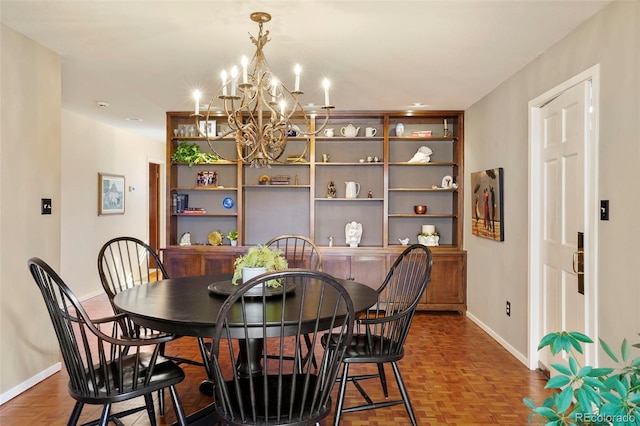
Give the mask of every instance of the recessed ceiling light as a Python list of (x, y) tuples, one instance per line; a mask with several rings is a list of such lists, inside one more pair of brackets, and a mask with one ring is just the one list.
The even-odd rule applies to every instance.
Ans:
[(99, 108), (105, 108), (109, 107), (110, 104), (107, 102), (101, 101), (97, 101), (96, 104)]
[(127, 117), (126, 120), (129, 121), (136, 122), (140, 122), (144, 120), (142, 118), (134, 117)]
[(425, 105), (422, 103), (417, 102), (412, 104), (414, 105), (412, 106), (417, 107), (421, 107)]

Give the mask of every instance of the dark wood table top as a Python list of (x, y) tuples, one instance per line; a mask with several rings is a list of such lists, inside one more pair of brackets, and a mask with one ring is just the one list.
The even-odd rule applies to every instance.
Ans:
[[(139, 325), (183, 336), (209, 337), (213, 335), (217, 315), (227, 296), (212, 294), (207, 287), (213, 283), (230, 279), (232, 275), (211, 275), (209, 276), (198, 276), (169, 279), (137, 286), (118, 293), (113, 300), (117, 307), (128, 314)], [(370, 287), (350, 280), (335, 279), (349, 292), (356, 313), (363, 312), (377, 302), (377, 292)], [(267, 300), (266, 307), (267, 311), (280, 312), (278, 308), (282, 302), (280, 296)], [(303, 307), (303, 318), (307, 313), (309, 317), (316, 315), (317, 304), (305, 303)], [(297, 311), (285, 314), (295, 320), (301, 312)], [(261, 310), (262, 306), (261, 299), (257, 299), (256, 304)], [(293, 292), (287, 298), (296, 298), (298, 292)], [(299, 306), (298, 302), (286, 305)], [(263, 318), (260, 313), (256, 318)]]

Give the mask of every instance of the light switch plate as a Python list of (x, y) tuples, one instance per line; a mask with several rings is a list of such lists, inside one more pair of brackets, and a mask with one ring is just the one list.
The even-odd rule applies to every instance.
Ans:
[(42, 198), (41, 201), (41, 214), (44, 215), (51, 215), (52, 213), (52, 199), (48, 198)]

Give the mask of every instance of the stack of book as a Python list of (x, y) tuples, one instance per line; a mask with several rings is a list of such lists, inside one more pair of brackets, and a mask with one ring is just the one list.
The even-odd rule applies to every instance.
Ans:
[(420, 131), (413, 131), (411, 132), (411, 136), (416, 137), (428, 137), (432, 136), (432, 131), (424, 130)]
[(186, 208), (187, 210), (188, 206), (188, 201), (189, 195), (187, 194), (183, 194), (173, 193), (172, 196), (172, 201), (173, 213), (183, 213)]
[(271, 177), (271, 185), (289, 185), (290, 183), (290, 176), (286, 175), (277, 175)]
[(193, 207), (192, 208), (188, 208), (184, 209), (183, 214), (190, 214), (194, 215), (201, 214), (205, 214), (206, 212), (207, 211), (203, 208)]

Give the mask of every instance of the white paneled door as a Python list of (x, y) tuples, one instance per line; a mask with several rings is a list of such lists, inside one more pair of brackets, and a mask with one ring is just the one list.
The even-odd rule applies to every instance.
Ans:
[[(588, 84), (584, 82), (566, 91), (541, 109), (540, 131), (542, 136), (542, 186), (543, 190), (542, 215), (542, 242), (541, 251), (542, 269), (541, 273), (543, 296), (543, 334), (561, 330), (585, 332), (584, 315), (584, 295), (579, 292), (577, 265), (579, 259), (573, 254), (578, 252), (578, 233), (584, 233), (584, 141), (586, 132), (585, 125), (587, 121), (585, 106), (588, 102)], [(548, 368), (550, 354), (546, 351), (541, 354), (541, 362)]]
[[(584, 78), (546, 94), (547, 98), (538, 98), (539, 105), (532, 109), (531, 126), (532, 137), (530, 144), (531, 165), (530, 184), (531, 191), (530, 226), (531, 247), (530, 294), (531, 298), (530, 351), (532, 369), (539, 366), (554, 373), (549, 367), (553, 362), (560, 362), (560, 357), (552, 358), (548, 349), (538, 352), (537, 347), (540, 338), (550, 332), (563, 331), (578, 331), (595, 337), (595, 283), (593, 266), (588, 264), (595, 259), (595, 200), (597, 171), (595, 165), (593, 82), (591, 78)], [(586, 355), (591, 359), (593, 350)]]

